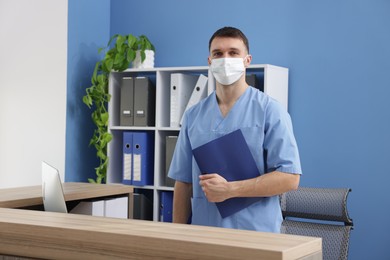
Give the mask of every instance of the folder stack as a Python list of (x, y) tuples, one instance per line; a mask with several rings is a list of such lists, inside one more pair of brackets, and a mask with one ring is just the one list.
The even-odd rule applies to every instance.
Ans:
[(120, 126), (154, 126), (155, 122), (155, 95), (156, 91), (151, 81), (146, 77), (123, 77), (122, 80), (120, 95)]
[(153, 185), (154, 167), (154, 137), (153, 133), (147, 132), (124, 132), (123, 135), (123, 183), (136, 186)]

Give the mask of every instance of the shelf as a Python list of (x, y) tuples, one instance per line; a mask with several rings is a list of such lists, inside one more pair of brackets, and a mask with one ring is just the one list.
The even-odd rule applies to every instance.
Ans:
[(147, 127), (131, 126), (113, 126), (109, 128), (111, 129), (109, 130), (126, 131), (153, 131), (157, 129), (156, 127)]

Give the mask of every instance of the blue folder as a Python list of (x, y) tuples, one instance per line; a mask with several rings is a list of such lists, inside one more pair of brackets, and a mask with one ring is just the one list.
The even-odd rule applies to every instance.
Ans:
[(125, 184), (137, 186), (153, 185), (154, 179), (154, 137), (153, 133), (149, 132), (140, 132), (135, 131), (131, 132), (123, 132), (123, 176), (122, 183)]
[(173, 210), (173, 192), (169, 191), (163, 191), (161, 192), (160, 217), (160, 221), (163, 222), (172, 222)]
[[(240, 129), (239, 129), (207, 143), (194, 149), (193, 154), (196, 161), (202, 174), (217, 173), (224, 177), (228, 181), (236, 181), (254, 178), (259, 176), (259, 170)], [(216, 205), (223, 219), (243, 209), (260, 200), (260, 197), (237, 197), (216, 203)]]
[(133, 183), (132, 179), (133, 163), (133, 133), (131, 132), (124, 132), (123, 135), (123, 169), (122, 182), (123, 184), (132, 185)]
[(154, 135), (149, 132), (133, 132), (133, 161), (132, 184), (135, 186), (153, 185), (154, 159)]

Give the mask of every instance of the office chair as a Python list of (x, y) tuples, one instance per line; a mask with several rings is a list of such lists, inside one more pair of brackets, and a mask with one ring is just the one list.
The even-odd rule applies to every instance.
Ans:
[(284, 220), (282, 221), (281, 233), (307, 236), (322, 237), (323, 260), (331, 260), (335, 259), (339, 260), (348, 258), (348, 252), (350, 232), (354, 222), (349, 218), (347, 208), (347, 197), (351, 189), (343, 188), (317, 188), (299, 187), (297, 190), (288, 192), (281, 195), (281, 207)]

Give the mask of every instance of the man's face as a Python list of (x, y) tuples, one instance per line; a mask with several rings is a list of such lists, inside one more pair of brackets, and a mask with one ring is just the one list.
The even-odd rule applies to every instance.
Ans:
[(237, 38), (223, 37), (215, 37), (211, 43), (210, 50), (210, 54), (208, 58), (208, 63), (211, 64), (211, 60), (213, 59), (224, 58), (243, 58), (247, 56), (248, 54), (246, 47), (242, 40)]

